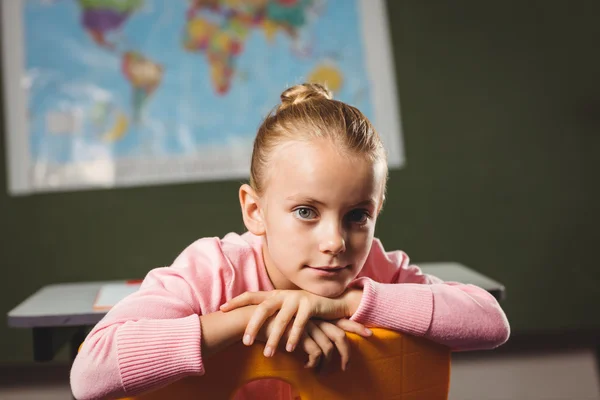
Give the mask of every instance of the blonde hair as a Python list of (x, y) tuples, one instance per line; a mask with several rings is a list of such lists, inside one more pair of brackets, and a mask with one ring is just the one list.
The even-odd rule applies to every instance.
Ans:
[(340, 150), (353, 154), (363, 155), (375, 162), (381, 161), (385, 163), (387, 176), (387, 158), (381, 139), (368, 119), (356, 108), (340, 101), (334, 100), (331, 92), (323, 85), (312, 83), (306, 83), (288, 88), (281, 95), (281, 104), (271, 111), (261, 124), (254, 142), (251, 164), (250, 179), (250, 185), (259, 194), (263, 193), (269, 157), (272, 151), (284, 141), (319, 139), (323, 138), (330, 139)]

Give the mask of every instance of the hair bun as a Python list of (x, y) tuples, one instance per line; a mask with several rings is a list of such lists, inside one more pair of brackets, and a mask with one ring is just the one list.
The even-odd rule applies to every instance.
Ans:
[(325, 99), (331, 100), (333, 97), (332, 93), (323, 85), (316, 83), (306, 83), (293, 86), (285, 90), (281, 95), (281, 104), (279, 107), (279, 111), (293, 105), (298, 104), (308, 100)]

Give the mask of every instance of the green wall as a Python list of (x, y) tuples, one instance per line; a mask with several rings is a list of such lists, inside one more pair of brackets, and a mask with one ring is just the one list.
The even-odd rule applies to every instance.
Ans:
[[(387, 204), (377, 232), (389, 249), (402, 248), (416, 261), (458, 260), (506, 284), (509, 295), (503, 305), (511, 321), (513, 333), (584, 328), (599, 329), (600, 276), (596, 253), (599, 219), (600, 127), (600, 63), (598, 50), (600, 2), (541, 2), (494, 1), (433, 2), (388, 0), (388, 5), (400, 96), (408, 162), (404, 170), (392, 171)], [(48, 194), (14, 198), (6, 195), (4, 131), (0, 140), (0, 261), (4, 277), (0, 298), (0, 312), (5, 313), (42, 285), (58, 282), (142, 277), (152, 267), (168, 265), (185, 246), (200, 236), (218, 236), (243, 229), (237, 198), (238, 181)], [(0, 362), (26, 362), (32, 359), (30, 332), (0, 326)]]

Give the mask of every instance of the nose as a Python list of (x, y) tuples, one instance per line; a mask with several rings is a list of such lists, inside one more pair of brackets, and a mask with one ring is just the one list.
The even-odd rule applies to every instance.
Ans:
[(336, 228), (336, 231), (326, 236), (321, 242), (319, 246), (319, 250), (324, 253), (332, 255), (338, 255), (346, 250), (346, 246), (344, 238)]

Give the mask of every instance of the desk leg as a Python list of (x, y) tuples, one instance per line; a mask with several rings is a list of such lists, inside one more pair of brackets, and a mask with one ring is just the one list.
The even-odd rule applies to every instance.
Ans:
[(51, 361), (62, 347), (68, 342), (70, 345), (70, 352), (71, 362), (73, 361), (79, 346), (85, 338), (86, 331), (87, 327), (83, 326), (74, 326), (72, 327), (42, 327), (33, 329), (34, 360), (40, 362)]
[(80, 346), (84, 341), (87, 334), (87, 327), (80, 327), (76, 331), (71, 338), (70, 343), (70, 354), (71, 364), (75, 360)]

